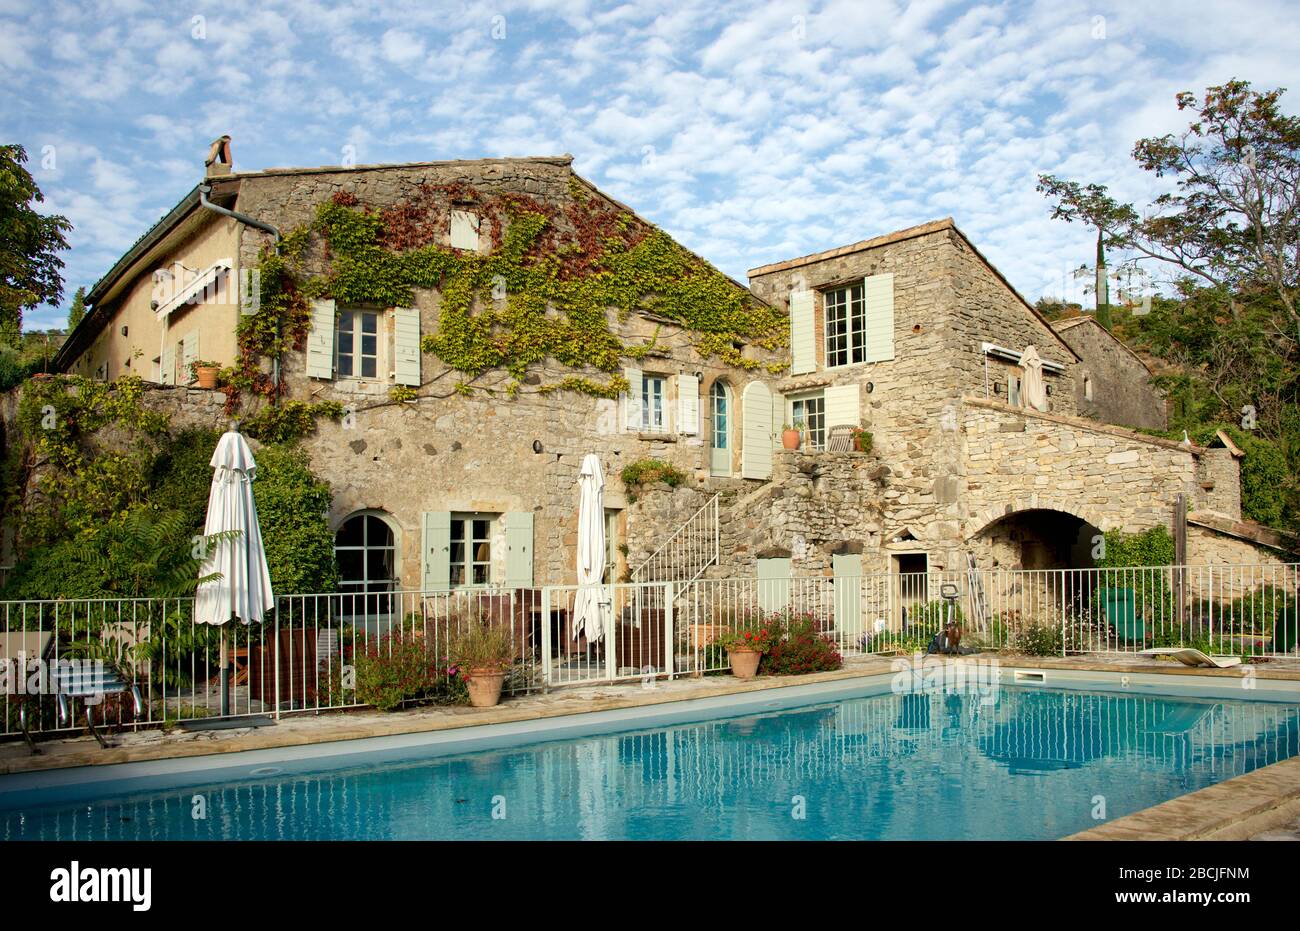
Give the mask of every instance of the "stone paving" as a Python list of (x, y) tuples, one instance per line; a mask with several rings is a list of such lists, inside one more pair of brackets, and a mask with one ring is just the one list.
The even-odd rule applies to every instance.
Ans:
[(1249, 839), (1257, 841), (1300, 841), (1300, 816), (1293, 821), (1268, 831), (1254, 835)]

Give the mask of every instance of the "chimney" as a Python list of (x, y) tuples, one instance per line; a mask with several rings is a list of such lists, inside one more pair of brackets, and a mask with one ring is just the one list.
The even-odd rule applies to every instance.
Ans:
[(212, 142), (205, 162), (206, 174), (207, 178), (229, 175), (232, 171), (231, 135), (223, 135)]

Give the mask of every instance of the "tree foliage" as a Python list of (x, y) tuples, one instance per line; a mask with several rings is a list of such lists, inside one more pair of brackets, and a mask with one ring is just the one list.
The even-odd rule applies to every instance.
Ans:
[(0, 145), (0, 341), (17, 345), (24, 311), (45, 304), (57, 304), (62, 298), (63, 281), (61, 273), (64, 263), (57, 253), (69, 248), (65, 234), (71, 230), (71, 224), (64, 216), (40, 214), (32, 205), (44, 202), (44, 196), (26, 168), (27, 154), (21, 144)]
[(86, 295), (86, 289), (84, 286), (77, 289), (69, 309), (68, 322), (68, 331), (69, 333), (84, 319), (86, 311), (85, 301)]

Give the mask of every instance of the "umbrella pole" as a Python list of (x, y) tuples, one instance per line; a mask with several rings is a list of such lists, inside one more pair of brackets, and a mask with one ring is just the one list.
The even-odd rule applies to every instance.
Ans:
[(225, 717), (229, 715), (229, 664), (227, 642), (227, 626), (222, 624), (220, 640), (220, 670), (219, 674), (220, 690), (220, 716)]

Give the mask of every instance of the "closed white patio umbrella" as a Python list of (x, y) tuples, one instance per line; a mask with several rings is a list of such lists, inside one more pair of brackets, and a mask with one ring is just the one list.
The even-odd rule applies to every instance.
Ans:
[(575, 595), (573, 615), (571, 625), (574, 639), (585, 632), (588, 642), (595, 642), (604, 636), (606, 600), (601, 586), (606, 546), (603, 498), (604, 478), (599, 459), (594, 453), (584, 456), (579, 476), (579, 501), (577, 547), (577, 579), (579, 587)]
[(224, 624), (236, 619), (247, 625), (260, 620), (273, 604), (273, 592), (255, 505), (252, 485), (256, 470), (256, 463), (248, 443), (239, 432), (232, 430), (222, 434), (210, 463), (214, 470), (204, 531), (206, 536), (219, 538), (208, 544), (199, 572), (200, 578), (215, 576), (199, 584), (196, 592), (195, 623), (223, 625), (221, 644), (221, 715), (228, 714), (229, 692), (227, 646)]
[(1021, 357), (1021, 365), (1024, 372), (1021, 390), (1022, 403), (1039, 411), (1047, 411), (1047, 401), (1043, 370), (1043, 362), (1032, 344), (1026, 347)]

